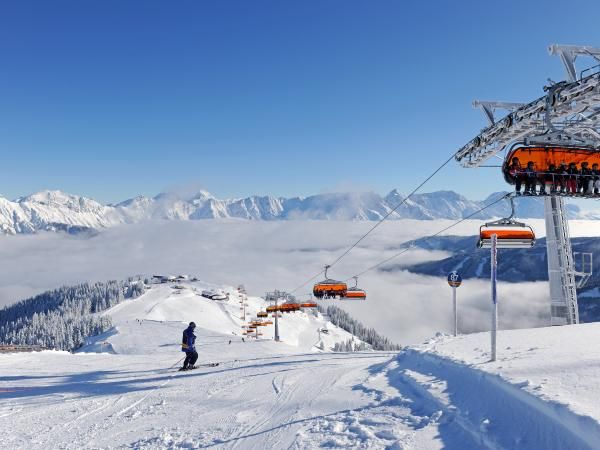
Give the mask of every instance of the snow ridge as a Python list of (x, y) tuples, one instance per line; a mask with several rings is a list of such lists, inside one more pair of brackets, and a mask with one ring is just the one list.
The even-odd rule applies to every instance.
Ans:
[[(459, 219), (472, 214), (505, 193), (494, 193), (483, 201), (472, 201), (452, 191), (442, 191), (415, 195), (408, 200), (396, 188), (384, 197), (372, 192), (344, 193), (326, 193), (303, 198), (297, 197), (289, 198), (266, 196), (253, 196), (236, 199), (218, 199), (205, 190), (188, 197), (183, 197), (170, 193), (162, 193), (152, 198), (140, 196), (112, 205), (104, 205), (92, 199), (55, 190), (42, 191), (13, 201), (0, 197), (0, 233), (11, 234), (34, 233), (38, 231), (68, 231), (97, 230), (121, 224), (126, 224), (149, 220), (191, 220), (214, 219), (277, 220), (334, 220), (375, 221), (389, 215), (389, 219), (419, 219), (423, 220), (446, 219)], [(524, 218), (543, 218), (543, 203), (534, 198), (524, 198), (518, 202), (517, 216)], [(508, 215), (508, 204), (501, 202), (475, 217), (482, 219)], [(583, 216), (578, 206), (568, 205), (569, 214), (573, 217)], [(584, 218), (590, 218), (590, 214), (586, 213)]]

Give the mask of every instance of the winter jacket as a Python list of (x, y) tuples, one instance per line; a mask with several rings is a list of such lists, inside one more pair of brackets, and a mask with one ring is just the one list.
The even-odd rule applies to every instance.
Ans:
[(580, 173), (578, 169), (574, 167), (569, 167), (567, 170), (568, 175), (569, 173), (569, 179), (574, 180), (576, 180), (578, 177)]
[(583, 179), (586, 180), (586, 181), (591, 179), (592, 177), (592, 171), (588, 168), (582, 168), (580, 172), (580, 175), (581, 173)]
[(512, 178), (515, 179), (519, 176), (520, 176), (522, 172), (522, 168), (520, 164), (511, 164), (509, 168), (509, 173)]
[(526, 178), (530, 179), (532, 178), (536, 178), (537, 174), (535, 170), (528, 167), (526, 167), (523, 172), (523, 174)]
[(556, 168), (548, 168), (544, 174), (544, 180), (547, 182), (554, 182), (558, 179), (557, 174), (558, 173)]
[(196, 351), (195, 346), (196, 335), (193, 333), (193, 328), (189, 327), (183, 332), (182, 345), (182, 351), (187, 353)]

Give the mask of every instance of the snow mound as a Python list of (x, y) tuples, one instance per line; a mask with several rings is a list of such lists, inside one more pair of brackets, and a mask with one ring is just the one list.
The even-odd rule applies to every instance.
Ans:
[(463, 425), (467, 432), (478, 436), (491, 447), (512, 448), (597, 448), (600, 437), (600, 406), (597, 400), (598, 385), (600, 380), (600, 347), (589, 344), (600, 341), (600, 323), (568, 326), (501, 331), (498, 336), (498, 361), (489, 362), (490, 333), (480, 333), (455, 337), (439, 334), (421, 346), (405, 350), (397, 361), (402, 369), (394, 375)]

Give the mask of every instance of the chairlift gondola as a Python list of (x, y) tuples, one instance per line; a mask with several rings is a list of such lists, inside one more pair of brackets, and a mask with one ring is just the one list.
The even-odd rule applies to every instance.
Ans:
[(600, 148), (580, 145), (560, 144), (550, 142), (546, 144), (526, 145), (522, 143), (517, 144), (507, 151), (502, 167), (502, 171), (506, 182), (512, 185), (517, 183), (517, 177), (511, 170), (512, 161), (516, 158), (524, 168), (529, 162), (533, 162), (538, 177), (546, 177), (549, 183), (553, 185), (550, 195), (554, 194), (557, 187), (561, 187), (560, 195), (569, 196), (594, 195), (594, 189), (585, 188), (581, 193), (579, 188), (574, 192), (564, 188), (566, 177), (575, 177), (580, 182), (579, 177), (587, 177), (591, 179), (590, 175), (582, 174), (565, 174), (551, 171), (549, 167), (554, 166), (557, 170), (563, 165), (574, 163), (580, 169), (582, 163), (588, 163), (589, 169), (595, 164), (600, 165)]
[(511, 214), (508, 218), (504, 218), (497, 221), (486, 223), (480, 227), (479, 239), (477, 246), (480, 248), (490, 248), (493, 234), (497, 237), (496, 242), (497, 248), (508, 248), (512, 249), (525, 248), (530, 248), (534, 246), (535, 242), (535, 234), (532, 228), (528, 225), (517, 221), (513, 219), (515, 212), (513, 196), (509, 196), (511, 207)]
[(318, 298), (332, 298), (339, 297), (341, 298), (345, 296), (348, 289), (346, 283), (328, 278), (327, 271), (331, 265), (325, 265), (325, 280), (315, 284), (313, 288), (313, 295)]
[(342, 300), (366, 300), (366, 292), (362, 289), (358, 288), (357, 284), (358, 282), (358, 277), (354, 275), (353, 279), (355, 280), (355, 284), (353, 287), (349, 288), (348, 289), (345, 296), (340, 299)]

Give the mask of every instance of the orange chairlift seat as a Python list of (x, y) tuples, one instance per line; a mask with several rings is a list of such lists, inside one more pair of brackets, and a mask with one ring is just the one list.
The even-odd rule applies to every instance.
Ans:
[(325, 265), (325, 280), (322, 281), (315, 284), (313, 288), (313, 295), (318, 298), (323, 298), (327, 297), (329, 298), (340, 297), (340, 298), (345, 296), (348, 288), (346, 283), (339, 281), (334, 280), (327, 277), (327, 271), (330, 265)]
[(497, 236), (497, 248), (530, 248), (534, 246), (535, 242), (535, 234), (532, 228), (524, 223), (518, 222), (513, 219), (515, 210), (513, 198), (509, 196), (512, 213), (508, 218), (501, 219), (497, 221), (486, 223), (480, 227), (479, 239), (477, 245), (481, 248), (490, 248), (493, 234)]
[(265, 311), (260, 311), (258, 312), (257, 313), (257, 317), (262, 318), (268, 317), (268, 313)]
[(317, 303), (309, 302), (305, 302), (307, 303), (301, 303), (300, 306), (302, 308), (316, 308), (318, 306)]
[(358, 282), (358, 277), (354, 275), (355, 285), (347, 290), (346, 295), (340, 300), (366, 300), (366, 292), (362, 289), (358, 288), (357, 284)]
[(299, 311), (300, 309), (300, 304), (296, 303), (284, 303), (278, 306), (279, 310), (280, 311), (284, 312), (288, 312)]

